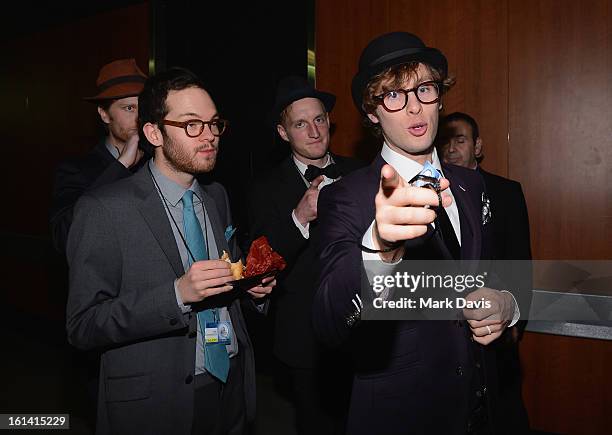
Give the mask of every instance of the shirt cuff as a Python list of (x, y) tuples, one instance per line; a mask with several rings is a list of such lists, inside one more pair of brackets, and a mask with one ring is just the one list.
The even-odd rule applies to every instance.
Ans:
[(514, 304), (514, 313), (512, 321), (510, 323), (507, 327), (511, 327), (515, 325), (518, 321), (520, 318), (520, 313), (519, 306), (513, 294), (510, 292), (506, 290), (501, 290), (501, 292), (509, 293), (512, 297)]
[(182, 299), (179, 292), (177, 284), (178, 283), (178, 279), (177, 278), (174, 282), (174, 289), (177, 302), (178, 305), (182, 313), (185, 314), (192, 311), (192, 310), (191, 306), (183, 304)]
[(296, 217), (295, 212), (295, 208), (292, 212), (292, 218), (297, 228), (298, 228), (302, 235), (305, 239), (309, 239), (309, 222), (304, 226), (300, 223)]
[[(372, 284), (375, 276), (381, 276), (392, 275), (401, 261), (401, 257), (396, 262), (389, 263), (382, 261), (378, 253), (371, 253), (362, 251), (362, 258), (365, 270), (369, 283)], [(372, 234), (375, 222), (374, 220), (362, 238), (362, 245), (375, 250)], [(376, 292), (378, 297), (384, 300), (389, 297), (389, 288), (385, 287), (382, 291)], [(357, 303), (353, 299), (353, 304)]]
[[(376, 249), (373, 242), (373, 237), (372, 237), (375, 221), (373, 221), (366, 231), (362, 239), (362, 245), (368, 248), (372, 249)], [(365, 261), (376, 260), (382, 263), (389, 265), (396, 265), (400, 263), (402, 259), (401, 257), (394, 262), (388, 263), (383, 262), (378, 253), (373, 253), (362, 251), (362, 259)]]

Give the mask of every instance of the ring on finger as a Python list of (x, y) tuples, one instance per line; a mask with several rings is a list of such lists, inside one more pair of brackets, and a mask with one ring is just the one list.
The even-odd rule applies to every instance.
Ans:
[(490, 327), (488, 326), (490, 325), (486, 325), (487, 331), (488, 331), (488, 335), (491, 335), (492, 333), (492, 331)]

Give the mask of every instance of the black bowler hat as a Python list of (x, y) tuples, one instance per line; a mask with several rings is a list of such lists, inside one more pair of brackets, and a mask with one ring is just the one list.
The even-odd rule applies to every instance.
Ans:
[(359, 71), (354, 77), (352, 83), (352, 94), (354, 102), (361, 113), (365, 114), (362, 106), (363, 92), (369, 81), (377, 74), (391, 66), (399, 65), (411, 62), (419, 62), (427, 64), (438, 70), (445, 76), (447, 75), (447, 61), (444, 55), (437, 49), (426, 46), (420, 38), (413, 34), (406, 32), (392, 32), (376, 37), (366, 46), (361, 55), (359, 62)]
[(279, 123), (281, 112), (289, 105), (298, 100), (305, 98), (315, 98), (320, 100), (323, 104), (327, 112), (331, 112), (335, 104), (336, 96), (330, 93), (319, 91), (312, 86), (306, 79), (300, 76), (287, 76), (278, 83), (275, 101), (270, 117), (273, 124)]

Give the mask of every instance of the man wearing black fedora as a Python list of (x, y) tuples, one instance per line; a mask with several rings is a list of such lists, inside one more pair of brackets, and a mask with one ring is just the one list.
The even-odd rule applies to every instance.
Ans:
[[(488, 256), (486, 229), (481, 220), (481, 197), (483, 185), (480, 177), (468, 169), (441, 164), (433, 144), (437, 129), (442, 94), (453, 84), (447, 73), (447, 59), (438, 49), (428, 47), (415, 35), (405, 32), (392, 32), (373, 39), (363, 51), (359, 61), (359, 69), (352, 82), (352, 95), (357, 108), (383, 143), (381, 151), (370, 166), (356, 171), (324, 190), (319, 197), (320, 276), (313, 306), (313, 327), (318, 338), (331, 346), (350, 345), (353, 351), (355, 372), (347, 428), (347, 434), (495, 434), (492, 409), (495, 395), (495, 365), (487, 345), (499, 337), (507, 326), (516, 323), (519, 314), (512, 294), (482, 287), (465, 298), (491, 301), (490, 308), (463, 311), (464, 319), (361, 321), (362, 313), (372, 308), (373, 292), (367, 277), (374, 266), (392, 275), (402, 261), (477, 260)], [(440, 176), (441, 197), (433, 190), (410, 185), (426, 165), (432, 165)]]
[(290, 75), (279, 82), (271, 118), (279, 135), (291, 147), (291, 155), (261, 178), (255, 180), (249, 196), (250, 235), (252, 239), (265, 234), (273, 248), (285, 258), (288, 264), (286, 272), (279, 276), (277, 293), (274, 297), (275, 323), (273, 352), (290, 374), (299, 434), (324, 434), (341, 433), (348, 399), (346, 393), (346, 367), (338, 374), (338, 358), (325, 353), (315, 341), (311, 323), (311, 306), (315, 289), (316, 273), (315, 245), (318, 237), (318, 199), (320, 190), (361, 165), (355, 160), (333, 154), (329, 151), (330, 141), (330, 128), (329, 113), (334, 107), (335, 95), (315, 89), (305, 78)]
[(56, 171), (52, 203), (50, 214), (51, 234), (54, 245), (59, 252), (64, 252), (72, 218), (73, 208), (80, 196), (87, 190), (113, 182), (130, 175), (141, 166), (143, 151), (139, 149), (137, 121), (138, 111), (138, 98), (147, 77), (140, 69), (133, 58), (116, 60), (101, 67), (96, 83), (98, 90), (97, 95), (83, 98), (95, 104), (106, 133), (100, 142), (86, 155), (70, 159), (60, 164)]

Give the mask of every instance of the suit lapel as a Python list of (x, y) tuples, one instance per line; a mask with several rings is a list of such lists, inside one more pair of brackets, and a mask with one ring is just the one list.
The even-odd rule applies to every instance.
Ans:
[(136, 185), (140, 190), (141, 203), (138, 205), (138, 209), (142, 216), (175, 272), (177, 278), (184, 274), (183, 266), (169, 219), (160, 197), (152, 181), (148, 170), (143, 167), (138, 173), (132, 176)]
[[(448, 171), (451, 186), (451, 190), (456, 201), (459, 213), (461, 233), (461, 258), (467, 260), (480, 258), (481, 250), (481, 232), (479, 229), (480, 223), (480, 219), (477, 213), (478, 209), (471, 197), (470, 187), (459, 177), (452, 173), (452, 171)], [(448, 168), (444, 168), (446, 172)]]
[(290, 196), (292, 202), (296, 198), (299, 200), (304, 194), (307, 189), (306, 184), (295, 164), (291, 155), (283, 161), (280, 167), (280, 174), (282, 185), (278, 187), (286, 189), (286, 193)]

